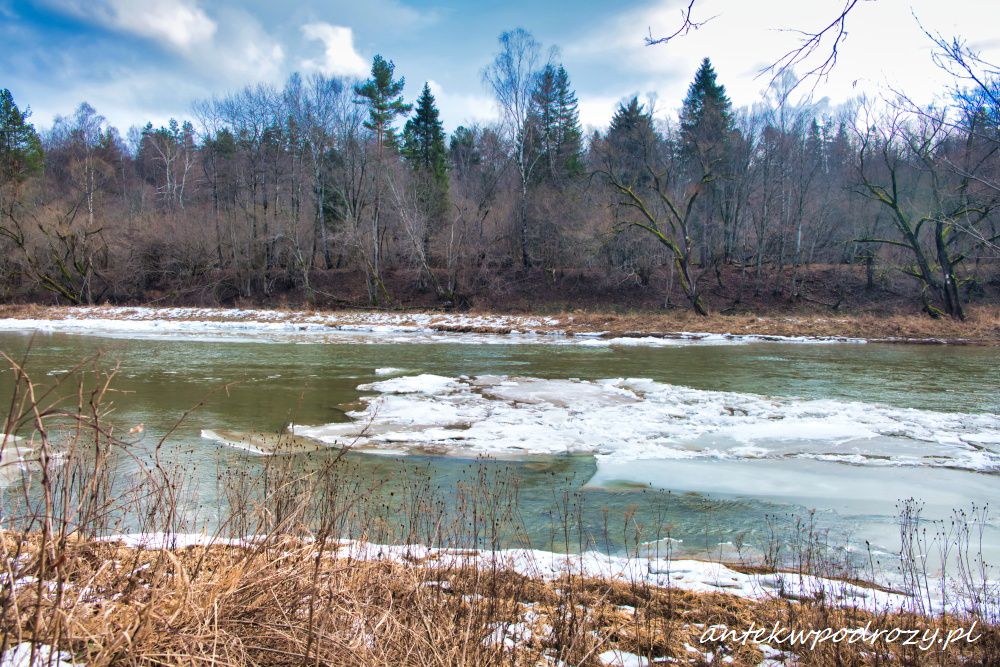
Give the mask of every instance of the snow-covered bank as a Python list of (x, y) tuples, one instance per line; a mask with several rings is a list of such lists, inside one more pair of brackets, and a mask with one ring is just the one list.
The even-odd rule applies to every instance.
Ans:
[(355, 422), (293, 427), (294, 433), (330, 444), (377, 448), (428, 447), (465, 454), (529, 454), (592, 453), (605, 460), (776, 459), (804, 459), (864, 466), (936, 467), (983, 472), (1000, 472), (1000, 416), (989, 414), (943, 413), (856, 402), (786, 398), (693, 389), (646, 379), (622, 378), (591, 381), (498, 376), (448, 377), (426, 374), (397, 377), (358, 387), (375, 395), (363, 397), (365, 409), (347, 413)]
[(686, 332), (639, 332), (620, 335), (604, 331), (583, 331), (569, 322), (547, 317), (421, 313), (356, 312), (316, 313), (296, 311), (208, 308), (81, 307), (50, 309), (44, 318), (0, 318), (0, 331), (40, 331), (120, 337), (219, 339), (267, 342), (303, 338), (311, 342), (350, 343), (405, 343), (544, 344), (577, 345), (594, 347), (631, 346), (721, 345), (769, 342), (826, 344), (835, 343), (864, 344), (861, 338)]
[[(426, 547), (422, 545), (388, 545), (352, 540), (343, 540), (335, 545), (326, 547), (329, 557), (336, 558), (424, 565), (445, 569), (467, 566), (505, 570), (543, 581), (553, 581), (569, 575), (609, 581), (676, 589), (698, 593), (724, 593), (751, 600), (776, 598), (813, 599), (823, 595), (831, 603), (869, 611), (904, 610), (913, 604), (913, 598), (882, 586), (868, 586), (825, 577), (786, 572), (760, 574), (741, 572), (721, 562), (657, 557), (611, 555), (594, 551), (577, 554), (569, 554), (530, 549), (479, 550)], [(199, 545), (249, 546), (255, 544), (255, 539), (233, 540), (195, 534), (154, 534), (121, 534), (107, 539), (135, 548), (158, 549), (177, 549)]]

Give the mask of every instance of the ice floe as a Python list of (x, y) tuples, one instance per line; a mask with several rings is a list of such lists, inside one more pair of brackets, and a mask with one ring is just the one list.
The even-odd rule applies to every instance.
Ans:
[(0, 432), (0, 488), (8, 486), (21, 481), (25, 473), (38, 468), (38, 452), (33, 448), (25, 444), (22, 438), (6, 434)]
[(200, 434), (202, 438), (257, 456), (285, 455), (307, 453), (326, 448), (314, 440), (298, 437), (291, 434), (252, 433), (215, 430), (202, 430)]
[(362, 398), (365, 408), (348, 413), (353, 422), (310, 426), (295, 425), (292, 432), (332, 445), (347, 445), (377, 449), (435, 448), (463, 455), (593, 453), (600, 460), (679, 460), (702, 459), (747, 460), (792, 458), (865, 466), (907, 466), (949, 468), (983, 472), (1000, 472), (1000, 416), (989, 414), (947, 413), (827, 399), (814, 400), (701, 390), (637, 378), (618, 378), (593, 381), (499, 376), (452, 377), (424, 374), (396, 377), (358, 387), (373, 394)]

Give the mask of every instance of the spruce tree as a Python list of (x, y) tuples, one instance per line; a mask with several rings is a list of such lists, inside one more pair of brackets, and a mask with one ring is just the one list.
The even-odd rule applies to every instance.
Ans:
[(379, 146), (396, 147), (396, 140), (392, 125), (397, 116), (406, 115), (412, 107), (403, 102), (402, 92), (405, 85), (405, 79), (394, 80), (394, 63), (386, 60), (380, 55), (376, 55), (373, 60), (370, 78), (364, 82), (355, 86), (354, 91), (359, 103), (368, 106), (369, 120), (364, 123), (365, 127), (374, 132)]
[(681, 151), (684, 158), (700, 160), (702, 169), (708, 169), (721, 158), (733, 130), (732, 106), (724, 87), (717, 82), (716, 73), (710, 61), (706, 56), (702, 62), (688, 90), (680, 116)]
[(436, 103), (427, 83), (417, 101), (414, 117), (408, 120), (404, 128), (403, 157), (413, 168), (429, 174), (438, 185), (447, 185), (447, 152), (445, 144), (445, 134)]
[(543, 163), (542, 178), (558, 184), (582, 173), (582, 133), (579, 122), (577, 98), (570, 85), (568, 75), (564, 67), (549, 64), (543, 69), (533, 92), (529, 125), (537, 158)]
[(447, 152), (443, 127), (429, 84), (425, 83), (423, 90), (417, 101), (414, 116), (408, 120), (404, 128), (402, 156), (416, 174), (418, 198), (425, 213), (429, 216), (432, 223), (443, 216), (447, 209), (448, 184), (447, 161)]
[(608, 139), (616, 143), (634, 140), (639, 137), (653, 135), (653, 122), (651, 114), (645, 110), (638, 100), (637, 96), (633, 96), (628, 103), (621, 102), (613, 115), (608, 132)]
[(638, 98), (634, 96), (626, 103), (620, 103), (612, 119), (607, 135), (607, 143), (622, 166), (623, 177), (634, 184), (644, 182), (648, 175), (644, 167), (644, 161), (647, 153), (653, 149), (658, 139), (651, 114), (638, 102)]
[(577, 176), (583, 173), (583, 161), (582, 132), (579, 119), (578, 101), (575, 93), (570, 85), (568, 74), (562, 65), (557, 68), (556, 77), (557, 107), (557, 120), (559, 131), (559, 160), (566, 176)]

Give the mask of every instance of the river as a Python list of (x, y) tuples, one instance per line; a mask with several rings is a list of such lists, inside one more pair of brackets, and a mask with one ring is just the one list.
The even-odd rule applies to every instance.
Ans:
[[(0, 331), (0, 349), (16, 357), (27, 354), (27, 371), (44, 384), (54, 382), (83, 359), (96, 355), (98, 368), (117, 368), (110, 421), (121, 435), (142, 424), (135, 448), (147, 452), (170, 430), (163, 456), (184, 475), (191, 500), (190, 530), (209, 528), (227, 501), (219, 479), (262, 465), (265, 458), (240, 448), (290, 429), (311, 442), (352, 445), (350, 473), (382, 495), (418, 480), (449, 498), (449, 489), (484, 470), (518, 485), (522, 541), (543, 549), (627, 549), (629, 527), (641, 527), (640, 543), (670, 536), (673, 551), (691, 554), (763, 553), (777, 526), (788, 534), (797, 518), (810, 516), (840, 549), (890, 556), (898, 546), (897, 504), (910, 496), (924, 503), (924, 517), (945, 521), (952, 511), (1000, 501), (1000, 355), (991, 347), (786, 343), (639, 345), (552, 344), (499, 337), (471, 344), (459, 334), (428, 339), (370, 332), (342, 338), (290, 334), (259, 336), (32, 332)], [(994, 563), (1000, 555), (1000, 527), (994, 511), (984, 529), (984, 555)], [(0, 401), (9, 401), (11, 372), (0, 373)], [(574, 515), (575, 539), (558, 528), (569, 513)], [(322, 449), (299, 457), (335, 456), (335, 451)], [(201, 403), (179, 424), (182, 414)]]

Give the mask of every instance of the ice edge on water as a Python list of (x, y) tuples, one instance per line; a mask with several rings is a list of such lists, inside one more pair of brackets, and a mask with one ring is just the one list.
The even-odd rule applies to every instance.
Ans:
[(0, 331), (37, 331), (87, 334), (114, 337), (183, 338), (209, 341), (220, 340), (247, 342), (280, 342), (293, 338), (321, 342), (356, 342), (504, 344), (550, 344), (592, 347), (632, 346), (663, 347), (690, 345), (736, 345), (767, 342), (816, 344), (863, 344), (866, 340), (858, 338), (672, 332), (657, 335), (608, 337), (605, 332), (578, 332), (572, 335), (559, 328), (561, 322), (555, 318), (495, 315), (353, 312), (323, 314), (245, 309), (116, 307), (112, 308), (77, 307), (65, 309), (64, 319), (0, 318)]

